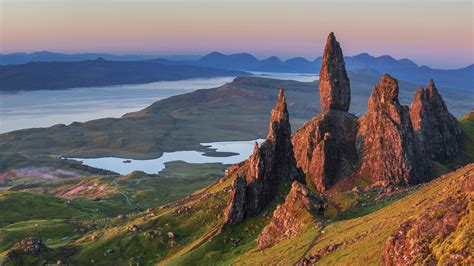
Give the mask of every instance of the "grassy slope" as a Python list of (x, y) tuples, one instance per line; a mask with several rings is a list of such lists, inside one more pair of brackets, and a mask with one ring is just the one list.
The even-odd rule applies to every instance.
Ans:
[(465, 151), (472, 161), (474, 161), (474, 109), (467, 114), (466, 114), (460, 122), (462, 128), (465, 134)]
[[(115, 180), (120, 190), (126, 194), (134, 206), (139, 206), (144, 209), (159, 206), (187, 196), (195, 191), (207, 186), (222, 176), (226, 166), (219, 164), (201, 164), (197, 165), (180, 162), (171, 162), (166, 165), (165, 170), (157, 176), (150, 176), (143, 173), (136, 172), (124, 177), (98, 177), (76, 178), (57, 181), (53, 180), (47, 181), (39, 179), (22, 177), (9, 182), (10, 187), (4, 191), (0, 193), (0, 208), (3, 212), (0, 216), (0, 257), (2, 256), (2, 252), (12, 247), (14, 243), (28, 236), (34, 236), (41, 237), (49, 247), (59, 247), (63, 245), (87, 240), (87, 236), (100, 235), (100, 231), (122, 224), (126, 227), (127, 221), (123, 222), (106, 217), (115, 217), (121, 213), (129, 213), (130, 219), (134, 219), (136, 208), (127, 205), (123, 197), (119, 194), (114, 194), (96, 201), (81, 199), (72, 200), (70, 206), (65, 205), (66, 200), (53, 197), (55, 192), (62, 191), (78, 183), (87, 180), (96, 181), (100, 184), (114, 185), (111, 181)], [(97, 228), (79, 232), (80, 227), (66, 222), (70, 219), (87, 223), (97, 224)], [(127, 240), (122, 238), (123, 244), (115, 243), (115, 239), (121, 239), (120, 235), (114, 233), (111, 242), (106, 244), (108, 250), (115, 245), (127, 245)], [(95, 251), (101, 252), (104, 250), (96, 250), (86, 241), (84, 254), (92, 253), (91, 257), (97, 256)], [(62, 255), (54, 253), (45, 254), (44, 259), (51, 262)], [(118, 255), (132, 257), (136, 249), (130, 249), (126, 255)], [(25, 187), (18, 183), (27, 182), (32, 182), (31, 186)], [(79, 261), (87, 263), (81, 255)], [(42, 187), (40, 195), (37, 187)], [(31, 190), (36, 193), (25, 192)], [(175, 220), (174, 225), (180, 222)], [(202, 232), (196, 229), (196, 233)], [(174, 219), (173, 215), (170, 220)]]
[[(324, 265), (379, 265), (382, 245), (391, 233), (404, 221), (412, 217), (441, 200), (455, 193), (463, 183), (458, 180), (464, 176), (474, 175), (474, 163), (457, 171), (425, 185), (415, 192), (379, 210), (367, 215), (352, 219), (330, 223), (323, 229), (324, 234), (318, 233), (318, 229), (309, 228), (298, 237), (281, 243), (263, 252), (251, 251), (236, 259), (235, 263), (243, 263), (251, 265), (279, 263), (284, 264), (296, 263), (301, 257), (302, 251), (307, 250), (309, 254), (313, 254), (324, 247), (333, 244), (349, 241), (349, 244), (342, 246), (332, 253), (323, 257), (319, 264)], [(316, 238), (314, 246), (302, 245), (302, 243), (309, 243)], [(458, 238), (464, 238), (468, 237), (466, 229)], [(352, 244), (349, 240), (356, 240)]]
[[(325, 215), (324, 228), (309, 226), (297, 237), (283, 241), (271, 248), (261, 251), (256, 251), (255, 239), (269, 220), (271, 214), (277, 203), (283, 201), (283, 196), (278, 197), (260, 216), (247, 220), (239, 226), (225, 228), (220, 235), (214, 235), (223, 220), (222, 215), (228, 195), (224, 190), (233, 181), (229, 179), (213, 184), (184, 199), (170, 203), (165, 207), (150, 214), (144, 213), (131, 213), (123, 220), (98, 215), (108, 211), (103, 207), (124, 205), (123, 198), (119, 197), (97, 202), (82, 200), (74, 201), (72, 209), (65, 207), (64, 201), (49, 197), (45, 200), (41, 198), (33, 200), (40, 203), (37, 214), (48, 214), (47, 220), (42, 217), (30, 217), (30, 213), (26, 213), (0, 230), (0, 242), (9, 243), (3, 247), (7, 248), (30, 232), (36, 232), (39, 236), (49, 240), (48, 245), (55, 248), (66, 244), (81, 248), (78, 253), (67, 259), (56, 253), (48, 253), (40, 258), (52, 262), (59, 258), (77, 264), (88, 264), (92, 262), (108, 264), (126, 264), (134, 262), (150, 265), (160, 262), (167, 265), (198, 265), (239, 263), (246, 264), (295, 263), (305, 255), (313, 254), (324, 246), (345, 242), (350, 243), (338, 248), (335, 252), (323, 257), (321, 263), (332, 264), (379, 264), (381, 246), (388, 236), (401, 223), (454, 192), (460, 184), (457, 179), (468, 171), (474, 175), (474, 164), (459, 171), (438, 179), (421, 187), (410, 190), (409, 195), (398, 200), (394, 199), (376, 202), (372, 201), (376, 194), (367, 193), (356, 199), (351, 192), (335, 194), (328, 197), (334, 208), (329, 208)], [(170, 163), (161, 178), (135, 173), (117, 180), (120, 189), (129, 194), (132, 202), (145, 206), (158, 206), (169, 201), (176, 194), (186, 195), (187, 191), (195, 190), (221, 175), (222, 166), (203, 165), (197, 172), (195, 166), (180, 162)], [(95, 219), (98, 228), (78, 234), (76, 228), (64, 223), (63, 213), (68, 213), (77, 219)], [(15, 196), (27, 197), (35, 194), (11, 192), (2, 192)], [(153, 230), (163, 231), (161, 235), (152, 239), (149, 234)], [(190, 178), (190, 174), (203, 182), (195, 187)], [(134, 233), (126, 228), (136, 224), (141, 229)], [(171, 240), (165, 234), (170, 231), (177, 236)], [(451, 246), (439, 246), (437, 250), (447, 250)], [(30, 204), (28, 200), (22, 199), (19, 204)], [(142, 190), (149, 194), (141, 198)], [(63, 236), (72, 237), (67, 240), (62, 240)], [(107, 177), (101, 182), (109, 182)], [(9, 214), (4, 217), (16, 217)], [(10, 205), (7, 201), (5, 208)], [(169, 191), (169, 195), (163, 194)]]
[[(324, 228), (307, 226), (301, 234), (291, 239), (283, 241), (274, 246), (263, 251), (257, 251), (255, 240), (263, 228), (268, 222), (275, 205), (284, 198), (279, 196), (259, 217), (252, 218), (235, 227), (225, 227), (221, 234), (214, 235), (222, 222), (222, 215), (227, 199), (227, 193), (223, 192), (224, 188), (230, 185), (231, 179), (216, 183), (183, 200), (174, 202), (163, 208), (152, 213), (143, 213), (130, 215), (125, 220), (105, 219), (98, 221), (99, 229), (76, 238), (71, 244), (80, 247), (80, 252), (68, 259), (75, 264), (89, 264), (92, 260), (96, 263), (117, 265), (138, 262), (145, 265), (152, 265), (158, 262), (165, 265), (224, 265), (232, 263), (253, 265), (264, 264), (291, 264), (297, 262), (306, 254), (313, 254), (326, 245), (349, 242), (321, 259), (321, 264), (379, 265), (381, 247), (389, 235), (397, 228), (399, 224), (453, 193), (463, 185), (459, 178), (474, 174), (474, 163), (455, 172), (412, 190), (409, 195), (390, 204), (381, 201), (380, 209), (367, 215), (362, 208), (359, 213), (346, 218), (335, 219), (328, 217), (323, 222)], [(164, 232), (153, 239), (149, 237), (152, 229)], [(466, 234), (470, 229), (466, 225), (458, 239), (466, 239)], [(135, 225), (141, 229), (137, 232), (131, 232), (126, 228)], [(167, 238), (166, 233), (172, 231), (175, 235), (174, 239)], [(437, 249), (450, 248), (441, 246)]]

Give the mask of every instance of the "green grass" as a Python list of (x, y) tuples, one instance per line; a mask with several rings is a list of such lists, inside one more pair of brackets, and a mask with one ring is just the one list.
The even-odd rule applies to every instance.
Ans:
[(77, 219), (81, 219), (101, 217), (102, 214), (92, 212), (93, 206), (87, 206), (80, 202), (69, 207), (66, 204), (64, 200), (53, 197), (29, 193), (17, 192), (0, 192), (0, 208), (1, 212), (0, 221), (0, 227), (2, 227), (22, 221), (26, 221), (35, 219), (67, 219), (72, 218)]
[(463, 132), (464, 130), (465, 136), (465, 150), (466, 154), (470, 157), (471, 161), (474, 161), (474, 110), (469, 113), (469, 114), (465, 115), (463, 119), (460, 122)]
[[(310, 226), (298, 236), (281, 242), (273, 247), (261, 251), (251, 250), (234, 259), (236, 264), (257, 265), (270, 265), (275, 264), (288, 265), (297, 263), (305, 253), (309, 255), (314, 254), (322, 248), (331, 244), (343, 243), (347, 241), (346, 245), (341, 246), (333, 252), (323, 257), (317, 264), (322, 265), (380, 265), (381, 248), (390, 234), (395, 231), (400, 224), (406, 220), (417, 215), (421, 212), (444, 198), (454, 194), (464, 184), (458, 180), (464, 175), (474, 174), (474, 164), (466, 167), (423, 186), (411, 194), (368, 214), (353, 218), (328, 222), (324, 228), (315, 228)], [(456, 249), (466, 248), (469, 244), (470, 234), (472, 237), (472, 226), (469, 220), (473, 216), (466, 215), (461, 224), (461, 230), (452, 236), (452, 240), (445, 241), (442, 245), (434, 245), (436, 252), (445, 254)]]
[(20, 222), (6, 226), (0, 229), (0, 247), (0, 252), (10, 249), (14, 244), (23, 239), (32, 236), (39, 237), (43, 239), (48, 247), (57, 247), (65, 244), (78, 235), (78, 231), (74, 225), (66, 223), (65, 220), (59, 219), (50, 219), (46, 220), (29, 220)]

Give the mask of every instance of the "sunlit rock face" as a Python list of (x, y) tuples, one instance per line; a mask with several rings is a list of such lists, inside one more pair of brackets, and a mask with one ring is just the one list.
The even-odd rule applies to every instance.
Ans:
[(297, 180), (304, 182), (303, 176), (300, 170), (297, 169), (291, 141), (291, 127), (289, 121), (289, 115), (283, 90), (280, 89), (277, 102), (272, 111), (271, 116), (268, 135), (265, 141), (259, 146), (255, 144), (254, 150), (250, 158), (239, 166), (237, 167), (242, 169), (235, 169), (231, 172), (238, 174), (231, 187), (230, 198), (225, 211), (225, 224), (236, 224), (242, 221), (246, 217), (254, 216), (260, 213), (270, 201), (274, 198), (277, 193), (278, 187), (282, 182)]
[(358, 160), (355, 143), (358, 126), (357, 117), (347, 112), (350, 106), (350, 85), (345, 66), (342, 51), (333, 33), (329, 33), (323, 57), (319, 84), (322, 113), (305, 123), (295, 134), (292, 140), (295, 148), (295, 155), (298, 165), (305, 173), (307, 182), (319, 191), (324, 192), (341, 178), (349, 175), (353, 172)]
[(324, 200), (310, 191), (306, 186), (294, 180), (290, 191), (286, 197), (285, 202), (277, 207), (270, 222), (263, 230), (257, 240), (258, 247), (261, 249), (267, 248), (282, 240), (290, 238), (299, 234), (307, 226), (316, 223), (319, 219), (319, 215), (324, 212), (325, 204)]
[(332, 32), (328, 36), (322, 60), (322, 64), (319, 78), (320, 100), (322, 112), (327, 112), (330, 110), (337, 110), (348, 111), (350, 106), (351, 96), (349, 79), (346, 70), (342, 50), (339, 43)]
[(446, 105), (442, 97), (439, 93), (435, 85), (433, 80), (430, 80), (428, 87), (424, 90), (421, 86), (417, 91), (410, 109), (410, 117), (413, 124), (413, 127), (417, 134), (423, 147), (424, 154), (431, 160), (442, 162), (455, 158), (462, 151), (463, 145), (462, 132), (457, 120), (448, 110)]
[(421, 150), (421, 144), (417, 138), (410, 119), (409, 108), (400, 104), (398, 97), (399, 92), (398, 81), (387, 74), (386, 73), (375, 87), (369, 99), (367, 114), (361, 118), (361, 122), (358, 134), (358, 139), (363, 143), (362, 148), (362, 155), (359, 175), (372, 183), (383, 185), (391, 184), (400, 185), (416, 184), (426, 180), (426, 161)]

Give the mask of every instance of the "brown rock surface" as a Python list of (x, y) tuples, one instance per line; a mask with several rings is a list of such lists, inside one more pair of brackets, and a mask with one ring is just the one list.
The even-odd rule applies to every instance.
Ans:
[(300, 233), (304, 227), (315, 222), (317, 214), (321, 214), (324, 210), (324, 201), (310, 191), (307, 187), (296, 181), (294, 181), (292, 187), (283, 204), (279, 205), (274, 212), (271, 222), (263, 229), (257, 240), (258, 248), (263, 249), (269, 247), (282, 240), (290, 238)]
[(308, 184), (315, 187), (319, 191), (325, 191), (343, 177), (351, 174), (357, 164), (357, 155), (355, 143), (358, 125), (357, 117), (347, 112), (350, 105), (350, 85), (344, 63), (342, 51), (333, 33), (329, 33), (323, 57), (320, 75), (320, 100), (323, 113), (306, 122), (295, 134), (292, 140), (295, 150), (295, 156), (298, 165), (305, 173)]
[(330, 112), (320, 114), (304, 124), (295, 134), (292, 140), (298, 167), (302, 169), (306, 176), (306, 182), (313, 185), (319, 191), (323, 192), (336, 183), (339, 179), (352, 173), (357, 165), (358, 160), (355, 143), (358, 126), (357, 117), (344, 111), (331, 110)]
[(386, 73), (382, 78), (379, 84), (376, 85), (369, 99), (368, 110), (366, 115), (359, 120), (361, 121), (357, 139), (362, 143), (361, 152), (362, 156), (359, 175), (370, 182), (380, 185), (386, 185), (390, 184), (401, 185), (416, 184), (426, 180), (426, 163), (421, 150), (421, 146), (413, 129), (409, 114), (409, 108), (400, 104), (398, 97), (399, 89), (397, 81)]
[(420, 87), (416, 93), (414, 100), (410, 108), (410, 117), (414, 128), (422, 145), (424, 153), (428, 158), (436, 161), (443, 162), (454, 158), (462, 151), (463, 147), (462, 131), (455, 117), (450, 114), (442, 97), (439, 93), (432, 79), (430, 82), (426, 90)]
[(231, 188), (231, 195), (224, 216), (226, 224), (236, 224), (242, 221), (245, 217), (254, 216), (261, 212), (266, 205), (275, 197), (279, 184), (285, 181), (299, 180), (303, 181), (302, 175), (301, 171), (297, 169), (291, 141), (291, 128), (284, 93), (280, 89), (277, 102), (272, 111), (267, 139), (258, 147), (256, 143), (253, 153), (248, 160), (233, 168), (227, 172), (237, 175)]
[[(472, 251), (468, 247), (473, 244), (468, 234), (474, 229), (472, 224), (473, 210), (473, 202), (472, 204), (473, 191), (471, 186), (471, 190), (460, 191), (456, 194), (448, 197), (429, 208), (416, 217), (409, 220), (400, 225), (396, 231), (387, 239), (382, 249), (381, 265), (472, 265), (474, 261), (472, 257)], [(468, 183), (474, 182), (474, 176), (468, 176), (465, 187), (469, 188)], [(471, 241), (471, 244), (464, 241)]]
[(342, 50), (339, 43), (332, 32), (328, 36), (322, 60), (322, 65), (319, 78), (320, 98), (322, 112), (327, 112), (332, 109), (337, 110), (348, 111), (349, 109), (351, 98), (349, 79), (346, 70)]

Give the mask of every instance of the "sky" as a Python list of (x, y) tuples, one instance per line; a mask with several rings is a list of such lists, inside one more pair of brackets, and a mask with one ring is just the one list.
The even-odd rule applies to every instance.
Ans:
[(388, 54), (398, 59), (409, 58), (418, 63), (440, 68), (452, 68), (463, 67), (473, 63), (473, 0), (331, 0), (318, 1), (222, 0), (154, 0), (0, 0), (0, 53), (50, 51), (70, 53), (89, 52), (102, 52), (116, 54), (152, 54), (156, 55), (187, 54), (204, 54), (214, 51), (227, 53), (248, 52), (260, 58), (276, 55), (284, 59), (297, 56), (313, 59), (322, 54), (326, 35), (332, 31), (340, 42), (345, 55), (353, 55), (364, 52), (377, 56)]

